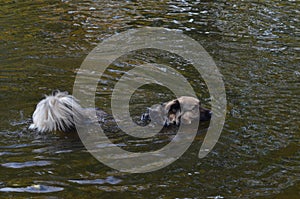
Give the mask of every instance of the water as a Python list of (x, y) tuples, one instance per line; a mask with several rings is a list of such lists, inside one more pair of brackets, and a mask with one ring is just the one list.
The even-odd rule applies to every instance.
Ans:
[[(0, 198), (89, 198), (93, 197), (112, 198), (270, 198), (299, 198), (299, 148), (300, 108), (299, 25), (299, 3), (295, 1), (275, 1), (253, 2), (220, 1), (216, 3), (208, 1), (76, 1), (30, 1), (22, 2), (1, 0), (0, 5), (0, 139)], [(77, 70), (85, 57), (99, 42), (118, 32), (145, 26), (157, 26), (180, 30), (201, 43), (214, 59), (224, 78), (228, 104), (228, 112), (225, 125), (220, 140), (211, 153), (205, 159), (197, 159), (197, 154), (205, 133), (200, 133), (188, 151), (177, 161), (166, 168), (155, 172), (143, 174), (130, 174), (118, 172), (100, 163), (88, 153), (76, 135), (64, 134), (38, 134), (27, 130), (34, 107), (42, 97), (56, 89), (71, 91)], [(127, 66), (133, 67), (140, 60), (159, 61), (180, 67), (202, 99), (204, 106), (209, 106), (209, 96), (204, 82), (180, 59), (171, 60), (165, 59), (150, 51), (145, 51), (133, 57), (117, 61), (107, 74), (106, 79), (97, 87), (96, 104), (101, 108), (109, 112), (110, 96), (113, 84)], [(160, 135), (150, 140), (128, 140), (126, 135), (116, 133), (109, 137), (127, 150), (143, 151), (162, 146), (169, 142), (173, 134)], [(151, 87), (138, 90), (132, 99), (131, 108), (134, 115), (138, 115), (148, 106), (156, 102), (168, 100), (173, 94), (160, 87), (157, 93), (151, 93)]]

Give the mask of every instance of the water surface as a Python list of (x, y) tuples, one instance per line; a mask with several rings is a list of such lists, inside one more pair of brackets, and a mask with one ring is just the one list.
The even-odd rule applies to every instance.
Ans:
[[(13, 198), (35, 197), (44, 198), (89, 198), (93, 197), (114, 198), (284, 198), (297, 198), (299, 194), (299, 150), (300, 108), (299, 25), (299, 3), (295, 1), (272, 1), (250, 2), (220, 1), (216, 2), (204, 1), (67, 1), (17, 1), (1, 0), (0, 5), (0, 174), (0, 198)], [(34, 107), (44, 94), (48, 94), (57, 89), (71, 92), (77, 70), (85, 57), (97, 44), (115, 33), (143, 26), (156, 26), (179, 30), (196, 40), (211, 54), (224, 78), (228, 104), (228, 113), (221, 137), (213, 151), (204, 159), (198, 159), (197, 155), (205, 134), (205, 125), (193, 144), (180, 159), (168, 167), (155, 172), (143, 174), (128, 174), (115, 171), (100, 163), (88, 153), (76, 135), (62, 134), (39, 134), (27, 130)], [(111, 90), (116, 81), (124, 71), (144, 61), (170, 64), (187, 76), (205, 106), (209, 106), (209, 95), (203, 80), (191, 70), (188, 64), (178, 58), (170, 59), (151, 51), (142, 51), (131, 57), (117, 60), (107, 73), (103, 82), (99, 83), (95, 103), (101, 108), (109, 112)], [(133, 115), (138, 115), (152, 104), (171, 99), (173, 94), (161, 87), (153, 93), (150, 87), (138, 90), (132, 99), (131, 110)], [(109, 137), (123, 147), (136, 151), (143, 151), (162, 146), (169, 142), (173, 135), (162, 135), (146, 141), (127, 140), (126, 135), (116, 133)]]

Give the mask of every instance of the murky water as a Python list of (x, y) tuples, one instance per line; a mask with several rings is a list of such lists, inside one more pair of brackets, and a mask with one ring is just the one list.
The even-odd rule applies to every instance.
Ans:
[[(3, 0), (0, 3), (0, 169), (0, 198), (22, 198), (26, 197), (53, 198), (224, 198), (299, 198), (299, 150), (300, 108), (299, 25), (299, 3), (295, 1), (265, 1), (258, 3), (250, 2), (220, 1), (216, 3), (208, 1), (101, 1), (27, 1), (23, 2)], [(31, 115), (37, 102), (45, 95), (56, 89), (72, 91), (76, 73), (86, 55), (101, 41), (116, 33), (143, 26), (156, 26), (182, 30), (186, 34), (201, 43), (214, 59), (224, 78), (228, 103), (228, 114), (221, 138), (211, 153), (203, 159), (198, 159), (197, 154), (205, 134), (206, 125), (187, 152), (178, 160), (168, 167), (151, 173), (141, 174), (130, 174), (118, 172), (100, 163), (88, 153), (76, 135), (62, 134), (38, 134), (27, 130)], [(209, 106), (209, 95), (204, 83), (182, 60), (162, 58), (151, 51), (143, 51), (128, 60), (118, 60), (107, 73), (105, 81), (99, 83), (95, 103), (101, 108), (109, 112), (111, 90), (116, 80), (127, 66), (133, 66), (140, 61), (161, 62), (172, 64), (185, 74), (200, 96), (205, 106)], [(160, 88), (153, 93), (151, 87), (138, 90), (132, 99), (131, 108), (133, 115), (140, 115), (148, 105), (170, 99), (173, 95), (168, 90)], [(172, 133), (158, 136), (151, 140), (141, 141), (127, 139), (126, 135), (116, 133), (109, 137), (128, 150), (143, 151), (163, 146), (172, 139)]]

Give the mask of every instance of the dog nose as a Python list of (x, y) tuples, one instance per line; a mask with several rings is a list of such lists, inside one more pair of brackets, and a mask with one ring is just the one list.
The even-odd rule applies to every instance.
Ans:
[(164, 127), (168, 127), (169, 125), (168, 121), (166, 120), (163, 125)]
[(142, 120), (140, 121), (146, 121), (150, 120), (150, 115), (148, 113), (144, 113), (144, 115), (143, 113), (140, 119)]
[(207, 111), (206, 114), (207, 119), (210, 120), (212, 116), (212, 111)]
[(211, 118), (212, 115), (212, 111), (209, 111), (208, 114)]

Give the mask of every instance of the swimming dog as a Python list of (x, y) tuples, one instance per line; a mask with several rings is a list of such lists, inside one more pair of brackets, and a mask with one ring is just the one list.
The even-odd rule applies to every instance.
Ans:
[[(108, 114), (99, 109), (96, 109), (96, 114), (97, 118), (95, 120), (91, 119), (91, 109), (87, 108), (82, 108), (77, 99), (66, 92), (55, 91), (50, 95), (47, 96), (38, 103), (32, 117), (33, 122), (28, 128), (40, 132), (46, 132), (59, 131), (66, 132), (75, 131), (76, 129), (75, 125), (97, 120), (98, 122), (103, 121)], [(202, 108), (198, 99), (193, 97), (183, 96), (177, 99), (158, 105), (153, 106), (148, 109), (147, 113), (143, 114), (141, 118), (142, 121), (151, 121), (165, 125), (163, 126), (178, 125), (182, 124), (187, 125), (198, 119), (201, 121), (205, 121), (210, 120), (211, 112), (209, 109)]]

